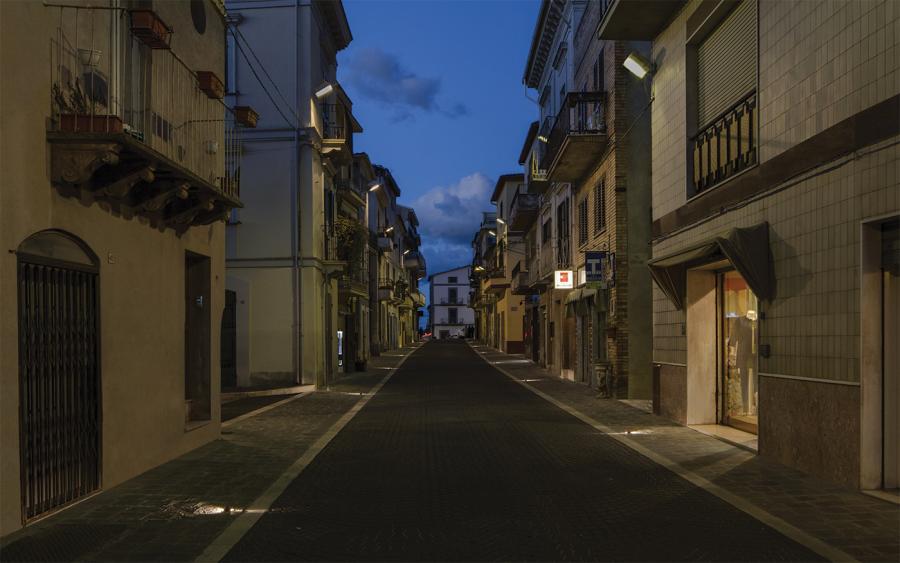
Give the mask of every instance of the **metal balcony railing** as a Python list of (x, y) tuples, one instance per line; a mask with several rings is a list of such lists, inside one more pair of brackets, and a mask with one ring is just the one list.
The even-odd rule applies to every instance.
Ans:
[(758, 120), (756, 94), (752, 92), (736, 104), (724, 112), (705, 127), (693, 139), (693, 186), (696, 193), (703, 191), (757, 163), (757, 140), (755, 132)]
[(574, 135), (595, 135), (605, 133), (605, 101), (606, 97), (604, 92), (572, 92), (567, 95), (563, 104), (551, 127), (546, 143), (546, 149), (541, 162), (541, 168), (545, 170), (549, 169), (560, 150), (567, 136)]
[(52, 6), (59, 13), (50, 43), (52, 117), (49, 123), (49, 132), (65, 134), (126, 134), (235, 199), (239, 194), (241, 130), (234, 112), (223, 101), (201, 90), (197, 69), (191, 69), (168, 47), (147, 48), (147, 36), (137, 36), (133, 30), (130, 11), (119, 8)]
[(321, 110), (323, 134), (323, 139), (328, 140), (347, 140), (347, 122), (345, 114), (346, 110), (342, 104), (332, 103), (321, 103)]

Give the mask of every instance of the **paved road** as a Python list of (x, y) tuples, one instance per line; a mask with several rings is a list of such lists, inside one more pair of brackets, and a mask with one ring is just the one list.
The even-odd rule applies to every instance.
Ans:
[(813, 553), (710, 494), (685, 481), (529, 392), (489, 366), (463, 342), (434, 342), (417, 351), (366, 406), (288, 488), (244, 538), (228, 553), (227, 560), (815, 560)]

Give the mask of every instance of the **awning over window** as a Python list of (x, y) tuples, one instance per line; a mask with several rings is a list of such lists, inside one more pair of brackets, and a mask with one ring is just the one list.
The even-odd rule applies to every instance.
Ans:
[(768, 227), (768, 223), (764, 222), (752, 227), (732, 229), (727, 235), (717, 237), (673, 254), (648, 261), (651, 274), (659, 287), (678, 309), (685, 308), (687, 270), (726, 258), (742, 276), (757, 297), (764, 300), (771, 300), (774, 295), (774, 285), (771, 278)]

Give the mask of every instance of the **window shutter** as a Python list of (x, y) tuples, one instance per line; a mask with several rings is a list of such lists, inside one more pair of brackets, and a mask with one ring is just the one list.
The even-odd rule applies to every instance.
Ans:
[(744, 0), (725, 19), (698, 47), (698, 125), (702, 128), (756, 87), (757, 68), (757, 17), (755, 0)]

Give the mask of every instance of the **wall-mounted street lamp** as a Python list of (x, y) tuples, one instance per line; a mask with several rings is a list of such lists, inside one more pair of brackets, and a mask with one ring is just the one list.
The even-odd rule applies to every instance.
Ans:
[(377, 190), (381, 187), (381, 183), (377, 181), (373, 181), (368, 184), (368, 190), (369, 192), (373, 192)]
[(328, 96), (334, 92), (334, 86), (330, 83), (326, 82), (318, 88), (315, 93), (315, 97), (320, 100)]
[(476, 265), (474, 268), (475, 271), (484, 271), (484, 267), (480, 266), (481, 265)]
[(651, 74), (655, 71), (655, 66), (640, 54), (632, 51), (627, 57), (623, 63), (623, 66), (630, 72), (639, 79), (643, 79), (646, 75)]
[(411, 249), (406, 249), (403, 253), (404, 256), (410, 253), (411, 251)]
[(489, 230), (488, 233), (491, 236), (496, 237), (496, 232), (492, 230)]
[(506, 221), (499, 217), (496, 217), (496, 221), (501, 224), (504, 225), (506, 224)]
[(390, 226), (384, 230), (384, 234), (387, 235), (391, 233), (394, 229), (394, 227), (392, 226)]
[(544, 143), (544, 144), (548, 143), (548, 139), (546, 136), (542, 135), (538, 135), (537, 138), (538, 141)]

